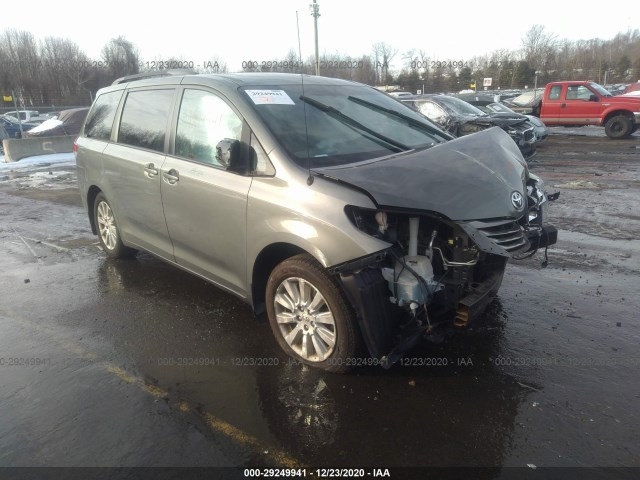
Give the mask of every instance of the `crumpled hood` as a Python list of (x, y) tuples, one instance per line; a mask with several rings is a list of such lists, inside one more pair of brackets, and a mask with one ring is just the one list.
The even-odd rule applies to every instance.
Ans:
[(367, 191), (380, 207), (392, 207), (437, 212), (453, 220), (474, 220), (505, 217), (515, 219), (523, 215), (524, 209), (516, 210), (511, 201), (511, 195), (515, 190), (526, 198), (524, 187), (527, 170), (526, 164), (518, 148), (509, 135), (499, 128), (493, 128), (455, 139), (424, 150), (399, 154), (352, 164), (334, 167), (312, 168), (314, 173), (346, 183)]
[(503, 128), (510, 126), (514, 126), (522, 124), (527, 121), (526, 117), (516, 114), (519, 117), (514, 117), (514, 114), (504, 113), (494, 113), (481, 116), (466, 115), (464, 116), (458, 116), (455, 120), (460, 124), (470, 123), (487, 127), (496, 126)]
[(517, 113), (499, 112), (489, 114), (489, 118), (494, 125), (502, 127), (507, 126), (514, 126), (526, 123), (528, 119), (526, 116)]

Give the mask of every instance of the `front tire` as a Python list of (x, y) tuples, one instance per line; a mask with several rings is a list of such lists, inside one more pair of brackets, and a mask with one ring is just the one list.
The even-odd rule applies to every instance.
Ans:
[(94, 219), (101, 247), (108, 257), (113, 258), (123, 258), (130, 257), (136, 254), (136, 250), (127, 247), (122, 243), (114, 212), (103, 193), (99, 193), (96, 197), (94, 203)]
[(632, 121), (628, 117), (624, 115), (617, 115), (610, 118), (605, 124), (605, 132), (608, 137), (614, 139), (620, 139), (628, 136), (632, 133), (633, 125)]
[(274, 268), (269, 278), (266, 289), (266, 297), (267, 311), (272, 331), (280, 347), (291, 357), (308, 365), (328, 371), (342, 373), (347, 371), (355, 364), (353, 360), (360, 351), (362, 342), (353, 311), (339, 285), (311, 255), (302, 254), (287, 259)]

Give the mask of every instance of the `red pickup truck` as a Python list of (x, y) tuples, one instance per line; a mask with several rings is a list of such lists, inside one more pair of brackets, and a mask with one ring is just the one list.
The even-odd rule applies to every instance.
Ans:
[(636, 131), (640, 122), (640, 97), (614, 96), (597, 83), (588, 81), (563, 81), (561, 82), (553, 82), (546, 85), (540, 109), (540, 118), (546, 125), (563, 125), (567, 126), (584, 125), (604, 125), (607, 136), (615, 139), (624, 138)]

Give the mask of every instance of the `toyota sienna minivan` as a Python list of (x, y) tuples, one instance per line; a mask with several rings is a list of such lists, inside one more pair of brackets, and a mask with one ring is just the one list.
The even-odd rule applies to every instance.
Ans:
[(447, 323), (463, 328), (480, 315), (499, 289), (508, 259), (529, 255), (556, 242), (558, 230), (544, 223), (548, 199), (541, 180), (530, 173), (516, 145), (502, 129), (494, 128), (457, 139), (444, 132), (419, 113), (372, 87), (338, 79), (291, 74), (255, 73), (221, 75), (191, 75), (167, 73), (126, 77), (99, 91), (75, 146), (81, 195), (93, 231), (107, 256), (114, 258), (132, 256), (140, 249), (205, 279), (250, 303), (256, 315), (266, 314), (278, 345), (296, 360), (325, 370), (343, 372), (362, 358), (388, 366), (410, 345), (440, 324)]

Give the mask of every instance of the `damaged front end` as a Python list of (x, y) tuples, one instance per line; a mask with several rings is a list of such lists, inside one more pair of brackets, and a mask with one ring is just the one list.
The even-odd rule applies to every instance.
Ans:
[[(405, 157), (394, 164), (381, 162), (370, 166), (371, 170), (358, 179), (362, 173), (357, 167), (331, 172), (333, 178), (347, 181), (369, 191), (378, 204), (376, 210), (348, 205), (344, 211), (356, 228), (391, 245), (384, 251), (333, 267), (358, 315), (359, 326), (370, 355), (381, 360), (383, 365), (390, 366), (422, 338), (431, 334), (436, 327), (446, 324), (463, 328), (480, 316), (495, 296), (501, 284), (508, 259), (520, 259), (557, 242), (557, 229), (543, 223), (548, 202), (558, 196), (547, 197), (541, 180), (529, 173), (521, 160), (506, 160), (499, 170), (500, 158), (506, 158), (516, 147), (501, 130), (485, 132), (475, 141), (468, 137), (463, 137), (423, 153)], [(494, 156), (479, 160), (486, 169), (478, 169), (473, 189), (465, 179), (466, 192), (449, 193), (447, 202), (436, 198), (427, 200), (426, 191), (435, 196), (444, 194), (439, 182), (422, 180), (423, 194), (413, 196), (405, 191), (398, 197), (381, 188), (379, 180), (394, 171), (396, 176), (403, 176), (403, 170), (427, 169), (430, 156), (449, 157), (451, 164), (440, 173), (461, 167), (466, 160), (478, 165), (478, 155), (469, 161), (468, 150), (478, 139), (494, 138), (500, 147), (493, 150)], [(501, 199), (493, 206), (489, 190), (497, 190)], [(476, 196), (478, 200), (485, 199), (482, 204), (472, 203)], [(455, 189), (455, 181), (443, 190)], [(458, 204), (456, 200), (465, 200), (467, 204)]]
[(392, 247), (371, 257), (339, 266), (335, 270), (340, 276), (347, 295), (358, 311), (360, 328), (370, 353), (375, 358), (388, 357), (397, 343), (403, 351), (415, 344), (422, 335), (431, 333), (438, 324), (454, 322), (457, 326), (465, 326), (469, 320), (480, 314), (496, 293), (501, 283), (507, 257), (481, 251), (460, 226), (452, 222), (426, 215), (418, 215), (389, 211), (371, 211), (350, 207), (348, 214), (358, 228), (391, 243)]
[(493, 114), (474, 117), (464, 117), (456, 122), (455, 131), (457, 136), (466, 135), (487, 129), (495, 126), (499, 127), (509, 135), (518, 147), (524, 158), (528, 159), (534, 156), (536, 152), (536, 137), (534, 128), (527, 124), (526, 118), (516, 118), (500, 116), (499, 114)]

